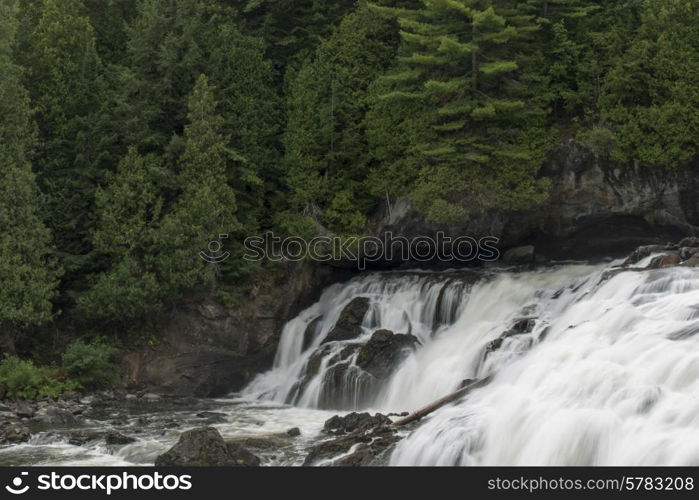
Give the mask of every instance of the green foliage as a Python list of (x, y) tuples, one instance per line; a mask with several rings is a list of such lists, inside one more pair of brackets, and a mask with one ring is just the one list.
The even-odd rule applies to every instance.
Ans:
[(368, 163), (367, 146), (362, 122), (368, 107), (368, 87), (389, 63), (394, 53), (397, 40), (392, 23), (377, 16), (366, 7), (345, 17), (336, 32), (319, 46), (315, 54), (305, 62), (292, 83), (288, 103), (288, 121), (284, 137), (288, 183), (292, 189), (291, 199), (294, 209), (309, 211), (310, 206), (327, 216), (321, 221), (333, 229), (343, 231), (362, 231), (369, 202), (361, 186), (366, 176), (364, 165)]
[(50, 257), (52, 250), (50, 232), (41, 220), (40, 213), (42, 199), (39, 194), (29, 158), (35, 145), (35, 127), (30, 118), (30, 106), (27, 94), (21, 83), (21, 70), (11, 59), (16, 30), (16, 2), (5, 0), (0, 5), (0, 72), (3, 76), (0, 80), (0, 191), (0, 290), (0, 325), (11, 331), (23, 326), (41, 324), (49, 320), (52, 314), (52, 300), (55, 295), (59, 270)]
[(615, 158), (623, 160), (635, 159), (646, 165), (673, 168), (688, 162), (699, 153), (699, 116), (696, 111), (699, 101), (699, 4), (681, 0), (653, 1), (646, 2), (642, 15), (642, 24), (624, 54), (619, 57), (607, 76), (600, 100), (601, 116), (616, 138)]
[(116, 361), (117, 350), (110, 345), (97, 341), (90, 343), (79, 341), (73, 341), (66, 349), (62, 357), (62, 367), (69, 376), (83, 388), (94, 389), (111, 386), (119, 380), (119, 367)]
[(35, 366), (32, 361), (21, 360), (17, 357), (7, 356), (0, 362), (0, 387), (4, 388), (7, 396), (25, 399), (34, 399), (44, 397), (56, 398), (63, 393), (77, 388), (77, 384), (73, 381), (65, 381), (60, 379), (56, 370), (44, 367)]
[[(51, 320), (58, 312), (99, 325), (154, 320), (155, 312), (186, 297), (206, 294), (238, 305), (266, 267), (242, 259), (243, 238), (268, 231), (308, 238), (325, 231), (363, 236), (378, 206), (406, 195), (427, 218), (442, 222), (461, 221), (490, 212), (527, 209), (544, 200), (550, 184), (538, 174), (545, 155), (559, 142), (575, 137), (609, 159), (664, 169), (683, 167), (699, 154), (699, 19), (697, 2), (680, 0), (378, 0), (374, 2), (295, 0), (0, 0), (0, 325), (15, 337)], [(228, 260), (215, 265), (204, 262), (198, 254), (221, 235)]]
[(534, 177), (545, 156), (546, 137), (532, 141), (532, 135), (545, 136), (548, 132), (541, 107), (527, 86), (523, 85), (524, 71), (518, 57), (518, 50), (538, 27), (535, 19), (507, 6), (500, 8), (487, 1), (444, 1), (440, 2), (424, 2), (424, 8), (415, 10), (377, 8), (377, 10), (395, 16), (402, 30), (403, 52), (395, 68), (378, 88), (386, 92), (376, 98), (379, 111), (369, 115), (369, 119), (381, 121), (367, 125), (370, 131), (381, 136), (370, 141), (381, 149), (376, 153), (379, 158), (386, 155), (384, 137), (396, 130), (412, 132), (409, 140), (393, 147), (386, 166), (389, 172), (408, 163), (415, 172), (412, 182), (403, 185), (402, 194), (408, 193), (428, 218), (439, 221), (454, 221), (493, 208), (511, 210), (524, 208), (543, 200), (546, 186)]

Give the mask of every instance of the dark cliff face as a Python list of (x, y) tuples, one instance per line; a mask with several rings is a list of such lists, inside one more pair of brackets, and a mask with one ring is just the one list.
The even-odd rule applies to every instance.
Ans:
[(538, 254), (550, 259), (579, 259), (623, 255), (640, 245), (674, 241), (684, 236), (695, 235), (699, 230), (699, 200), (696, 189), (699, 185), (699, 160), (681, 169), (669, 172), (637, 165), (623, 165), (600, 158), (583, 145), (572, 140), (554, 149), (538, 175), (550, 179), (551, 185), (548, 202), (526, 211), (507, 213), (496, 210), (481, 214), (466, 222), (443, 225), (431, 223), (414, 210), (408, 200), (399, 200), (392, 208), (390, 217), (385, 212), (378, 215), (374, 224), (374, 234), (381, 236), (388, 232), (410, 238), (418, 236), (434, 236), (439, 230), (452, 237), (469, 236), (477, 238), (491, 235), (500, 238), (500, 250), (522, 245), (535, 245)]
[(125, 355), (124, 362), (127, 368), (127, 384), (134, 389), (140, 388), (165, 394), (207, 397), (221, 396), (241, 389), (257, 374), (272, 366), (283, 324), (319, 298), (323, 289), (333, 283), (349, 279), (350, 274), (346, 271), (324, 266), (298, 264), (290, 267), (285, 283), (269, 292), (252, 297), (241, 307), (231, 310), (213, 302), (200, 301), (183, 303), (171, 309), (158, 335), (158, 343)]

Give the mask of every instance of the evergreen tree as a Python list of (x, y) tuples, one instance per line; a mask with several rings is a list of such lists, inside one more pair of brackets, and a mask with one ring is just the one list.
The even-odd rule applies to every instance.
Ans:
[(30, 162), (30, 155), (35, 145), (35, 129), (30, 117), (30, 106), (27, 94), (21, 83), (22, 75), (21, 69), (13, 61), (17, 23), (17, 0), (0, 0), (0, 72), (3, 76), (0, 80), (0, 192), (0, 288), (0, 325), (9, 344), (2, 347), (12, 352), (14, 338), (22, 327), (46, 323), (52, 316), (52, 302), (54, 298), (59, 271), (49, 258), (52, 252), (50, 232), (40, 218), (40, 196)]
[(46, 220), (54, 235), (59, 253), (67, 273), (65, 287), (73, 288), (75, 280), (81, 280), (82, 270), (88, 263), (90, 248), (89, 235), (95, 188), (100, 179), (102, 165), (105, 160), (104, 142), (110, 139), (99, 133), (106, 117), (100, 113), (104, 90), (100, 61), (95, 50), (94, 32), (89, 20), (82, 12), (83, 6), (81, 0), (44, 0), (41, 6), (41, 13), (32, 36), (30, 53), (27, 57), (32, 64), (26, 80), (37, 110), (37, 121), (39, 125), (39, 147), (35, 165), (39, 175), (40, 185), (47, 195)]
[(163, 208), (161, 181), (165, 175), (161, 160), (155, 155), (140, 156), (132, 147), (119, 164), (115, 173), (109, 177), (106, 187), (98, 189), (96, 196), (97, 223), (92, 233), (92, 240), (96, 254), (106, 270), (93, 276), (90, 289), (79, 297), (78, 304), (81, 314), (89, 318), (136, 318), (148, 311), (159, 308), (166, 292), (153, 268), (153, 260), (161, 245), (158, 236), (158, 230)]
[(699, 102), (699, 6), (694, 3), (681, 0), (653, 0), (645, 3), (641, 25), (626, 52), (618, 58), (606, 78), (600, 99), (601, 125), (611, 132), (613, 144), (610, 154), (621, 161), (634, 159), (645, 165), (673, 168), (689, 161), (699, 153), (699, 116), (696, 112)]
[(260, 40), (243, 34), (235, 26), (237, 22), (235, 12), (214, 2), (197, 0), (146, 0), (139, 5), (139, 12), (129, 29), (128, 56), (128, 70), (123, 77), (122, 88), (126, 89), (118, 113), (122, 131), (126, 131), (124, 142), (138, 146), (141, 151), (165, 152), (168, 166), (174, 170), (183, 145), (178, 141), (186, 121), (187, 97), (199, 74), (206, 73), (217, 90), (220, 111), (225, 120), (224, 127), (230, 140), (229, 149), (239, 152), (239, 161), (229, 166), (229, 180), (235, 182), (244, 225), (252, 232), (258, 229), (265, 199), (273, 199), (280, 188), (279, 148), (280, 102), (275, 88), (274, 73), (270, 63), (264, 57), (266, 47)]
[(213, 283), (219, 266), (202, 261), (199, 255), (209, 242), (215, 240), (221, 235), (231, 235), (239, 230), (240, 226), (235, 214), (237, 210), (234, 190), (228, 185), (227, 163), (238, 156), (228, 149), (228, 139), (223, 132), (223, 118), (217, 114), (213, 91), (206, 76), (201, 75), (197, 80), (189, 100), (188, 124), (184, 131), (185, 148), (180, 160), (181, 168), (179, 181), (182, 191), (169, 213), (164, 217), (158, 237), (164, 247), (155, 257), (156, 267), (160, 278), (174, 294), (195, 290), (204, 285)]
[(364, 129), (362, 125), (368, 106), (368, 86), (383, 71), (393, 58), (398, 40), (392, 23), (375, 15), (365, 7), (345, 17), (336, 32), (319, 46), (314, 56), (305, 62), (292, 84), (289, 98), (288, 121), (284, 137), (289, 184), (292, 189), (292, 202), (296, 209), (310, 213), (312, 207), (318, 208), (325, 214), (324, 221), (337, 230), (362, 231), (368, 200), (363, 193), (363, 183), (366, 177), (366, 165), (369, 161)]
[(496, 10), (496, 2), (463, 0), (425, 0), (423, 10), (374, 9), (397, 16), (405, 46), (399, 67), (385, 78), (386, 92), (379, 99), (394, 102), (398, 109), (412, 107), (421, 111), (419, 118), (412, 118), (410, 127), (419, 134), (406, 152), (411, 158), (409, 163), (416, 171), (411, 193), (413, 200), (433, 220), (446, 220), (468, 217), (470, 212), (492, 208), (515, 209), (526, 207), (543, 199), (545, 186), (534, 180), (534, 174), (542, 162), (548, 130), (538, 125), (543, 114), (520, 81), (523, 75), (516, 53), (517, 44), (538, 29), (532, 17), (508, 9)]

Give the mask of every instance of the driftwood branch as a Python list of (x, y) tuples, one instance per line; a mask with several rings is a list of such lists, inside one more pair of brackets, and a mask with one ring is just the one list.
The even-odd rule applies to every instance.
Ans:
[(421, 419), (438, 409), (462, 397), (474, 389), (484, 386), (491, 380), (491, 375), (483, 379), (476, 381), (434, 402), (393, 423), (393, 426), (402, 426)]

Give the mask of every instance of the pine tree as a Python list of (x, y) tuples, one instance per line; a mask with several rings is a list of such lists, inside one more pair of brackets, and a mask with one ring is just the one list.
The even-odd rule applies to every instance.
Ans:
[(618, 58), (606, 78), (600, 99), (601, 125), (611, 132), (613, 139), (611, 154), (618, 160), (636, 160), (645, 165), (670, 168), (679, 166), (696, 157), (699, 152), (699, 117), (696, 112), (699, 102), (696, 90), (699, 86), (699, 7), (695, 3), (681, 0), (653, 0), (645, 3), (639, 28), (624, 54)]
[(239, 152), (239, 161), (229, 165), (229, 180), (235, 181), (242, 221), (250, 232), (256, 231), (262, 217), (264, 199), (273, 200), (280, 189), (279, 130), (281, 123), (281, 103), (275, 87), (275, 78), (271, 63), (264, 58), (266, 47), (260, 40), (243, 34), (236, 27), (238, 20), (234, 11), (215, 2), (203, 2), (199, 0), (146, 0), (139, 5), (138, 14), (129, 28), (127, 70), (123, 77), (124, 96), (117, 112), (122, 130), (126, 131), (123, 141), (139, 147), (139, 151), (165, 153), (168, 166), (174, 169), (183, 145), (179, 142), (186, 120), (188, 95), (198, 75), (206, 73), (217, 90), (219, 109), (225, 121), (223, 126), (230, 140), (229, 149)]
[(90, 260), (89, 230), (93, 223), (92, 214), (95, 187), (100, 180), (105, 159), (105, 144), (110, 138), (100, 134), (106, 116), (101, 114), (105, 88), (101, 73), (102, 67), (95, 48), (94, 32), (89, 20), (82, 12), (82, 0), (43, 0), (40, 16), (32, 34), (30, 53), (26, 56), (32, 65), (27, 78), (27, 85), (37, 109), (37, 121), (39, 125), (39, 146), (35, 164), (41, 187), (47, 196), (46, 221), (53, 233), (59, 254), (66, 272), (64, 287), (72, 289)]
[(30, 161), (30, 155), (35, 145), (35, 128), (30, 117), (30, 103), (26, 92), (21, 83), (22, 71), (12, 60), (17, 24), (17, 0), (0, 0), (0, 72), (3, 76), (0, 80), (0, 192), (0, 288), (0, 324), (8, 344), (2, 347), (12, 352), (14, 338), (22, 327), (43, 324), (52, 318), (52, 302), (54, 298), (59, 270), (49, 259), (52, 252), (50, 232), (40, 218), (40, 203), (42, 199), (37, 188)]
[(397, 16), (404, 42), (404, 51), (397, 69), (384, 78), (385, 92), (379, 100), (395, 102), (396, 109), (412, 107), (421, 111), (421, 117), (411, 119), (411, 128), (418, 130), (417, 141), (409, 145), (410, 165), (417, 170), (411, 194), (414, 201), (431, 219), (446, 220), (467, 217), (472, 212), (497, 207), (507, 209), (522, 208), (543, 199), (543, 186), (533, 178), (542, 160), (546, 135), (533, 127), (543, 115), (520, 82), (523, 72), (517, 59), (517, 44), (537, 30), (533, 17), (508, 9), (496, 10), (495, 2), (463, 0), (425, 0), (423, 10), (409, 10), (374, 7), (378, 11)]
[(206, 76), (200, 75), (189, 98), (188, 123), (184, 132), (185, 148), (180, 160), (180, 173), (178, 183), (182, 190), (171, 210), (163, 219), (158, 237), (164, 248), (153, 257), (159, 277), (173, 295), (199, 289), (203, 286), (214, 284), (218, 265), (204, 262), (199, 255), (200, 251), (205, 250), (208, 243), (215, 240), (221, 235), (232, 235), (241, 229), (235, 214), (237, 210), (235, 193), (228, 184), (227, 163), (238, 156), (228, 149), (228, 139), (223, 132), (223, 118), (217, 114), (213, 90)]
[(309, 207), (317, 207), (325, 214), (324, 222), (337, 230), (360, 231), (364, 224), (364, 214), (369, 200), (363, 194), (363, 185), (366, 175), (365, 166), (369, 161), (365, 135), (362, 125), (368, 106), (368, 86), (392, 61), (398, 41), (393, 25), (364, 7), (345, 17), (336, 32), (319, 46), (314, 56), (305, 62), (291, 86), (289, 99), (288, 120), (284, 138), (289, 183), (292, 189), (292, 202), (297, 210), (309, 211)]
[(92, 240), (97, 258), (106, 269), (92, 276), (92, 282), (88, 291), (79, 297), (78, 306), (82, 315), (88, 318), (128, 319), (137, 317), (160, 306), (167, 292), (160, 282), (153, 268), (153, 260), (161, 245), (157, 234), (163, 210), (162, 181), (165, 175), (161, 159), (154, 155), (141, 156), (131, 147), (119, 164), (114, 174), (109, 177), (105, 188), (97, 189), (96, 200), (97, 223), (92, 233)]

